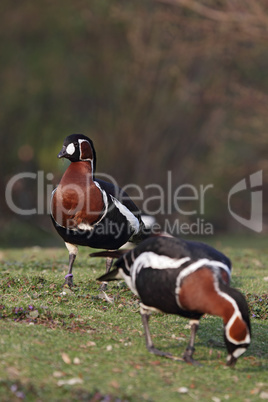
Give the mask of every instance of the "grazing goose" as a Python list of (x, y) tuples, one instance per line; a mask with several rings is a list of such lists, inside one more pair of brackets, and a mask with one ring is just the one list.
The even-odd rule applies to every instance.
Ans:
[[(229, 285), (231, 266), (230, 260), (223, 254), (206, 244), (167, 237), (157, 237), (145, 240), (136, 247), (120, 257), (114, 264), (116, 268), (99, 278), (100, 281), (109, 281), (119, 279), (124, 279), (130, 290), (140, 298), (140, 310), (145, 333), (146, 344), (148, 351), (157, 355), (174, 358), (171, 354), (163, 352), (155, 348), (151, 338), (148, 324), (151, 311), (157, 311), (169, 314), (175, 314), (190, 319), (191, 329), (190, 340), (182, 359), (193, 364), (197, 363), (193, 358), (195, 338), (200, 319), (205, 313), (223, 318), (224, 328), (224, 339), (228, 353), (227, 360), (227, 366), (234, 366), (238, 357), (244, 353), (250, 344), (250, 325), (247, 302), (240, 292)], [(108, 252), (100, 252), (92, 255), (103, 256)]]

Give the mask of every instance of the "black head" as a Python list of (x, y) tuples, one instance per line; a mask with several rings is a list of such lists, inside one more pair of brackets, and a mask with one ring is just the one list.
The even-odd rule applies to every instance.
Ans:
[(96, 166), (96, 154), (92, 140), (82, 134), (72, 134), (65, 138), (62, 148), (58, 155), (58, 158), (63, 158), (63, 157), (68, 159), (72, 162), (84, 161), (88, 161), (93, 163), (93, 169), (95, 172)]
[(231, 300), (235, 310), (234, 314), (230, 317), (229, 321), (225, 324), (225, 328), (224, 335), (226, 346), (228, 351), (227, 364), (229, 366), (234, 367), (239, 356), (243, 354), (246, 351), (250, 344), (251, 338), (251, 328), (249, 316), (248, 306), (246, 300), (242, 294), (237, 290), (226, 285), (222, 283), (220, 285), (220, 290), (224, 291), (225, 295)]

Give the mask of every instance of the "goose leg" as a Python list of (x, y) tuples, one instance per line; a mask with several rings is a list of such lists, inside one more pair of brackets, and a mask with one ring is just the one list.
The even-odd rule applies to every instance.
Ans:
[[(113, 258), (111, 257), (107, 257), (106, 260), (106, 274), (109, 273), (110, 269), (111, 269), (113, 261)], [(107, 282), (102, 282), (102, 284), (100, 286), (100, 290), (106, 290), (107, 286)]]
[(109, 273), (110, 270), (113, 262), (113, 258), (111, 257), (107, 257), (106, 260), (106, 273)]
[(141, 303), (140, 307), (140, 311), (143, 325), (144, 328), (146, 345), (147, 349), (149, 352), (159, 356), (171, 357), (172, 359), (172, 355), (170, 353), (166, 353), (155, 348), (152, 341), (149, 329), (149, 321), (150, 313), (148, 309), (144, 308), (144, 307)]
[(188, 345), (184, 353), (183, 358), (185, 361), (185, 362), (196, 365), (200, 365), (199, 364), (195, 359), (194, 361), (193, 357), (192, 357), (195, 350), (194, 346), (196, 334), (199, 326), (199, 320), (192, 320), (190, 321), (191, 329), (190, 340)]
[(78, 248), (76, 246), (69, 243), (65, 243), (66, 246), (69, 252), (69, 266), (68, 273), (65, 277), (65, 280), (64, 285), (69, 285), (67, 286), (72, 287), (73, 285), (73, 276), (72, 272), (73, 266), (76, 256), (78, 252)]

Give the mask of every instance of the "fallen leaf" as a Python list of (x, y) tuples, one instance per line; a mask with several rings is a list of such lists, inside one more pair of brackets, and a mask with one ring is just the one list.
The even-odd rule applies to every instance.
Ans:
[(58, 378), (60, 378), (64, 376), (65, 374), (63, 372), (59, 371), (55, 371), (54, 373), (53, 371), (53, 377)]
[(116, 389), (119, 389), (120, 385), (119, 384), (116, 380), (112, 380), (110, 383), (110, 387), (111, 386)]
[(39, 345), (43, 345), (44, 343), (45, 342), (41, 342), (37, 340), (33, 341), (32, 343)]
[(252, 262), (258, 267), (262, 267), (263, 266), (262, 262), (257, 259), (252, 259)]
[(91, 346), (89, 347), (96, 346), (96, 343), (93, 341), (88, 341), (86, 344), (86, 346)]
[(28, 313), (30, 314), (28, 314), (30, 318), (36, 318), (40, 315), (39, 314), (38, 310), (34, 310), (30, 312)]
[(71, 385), (82, 384), (83, 382), (84, 381), (80, 378), (72, 378), (68, 380), (59, 380), (57, 384), (58, 386), (67, 385)]
[(71, 364), (71, 360), (69, 356), (67, 356), (69, 355), (63, 352), (61, 355), (62, 356), (62, 360), (67, 364)]
[(181, 387), (179, 388), (178, 388), (177, 392), (178, 390), (178, 392), (183, 394), (188, 393), (189, 389), (186, 387)]
[(139, 370), (142, 369), (142, 366), (138, 364), (136, 364), (135, 363), (134, 368)]
[(104, 299), (109, 303), (113, 304), (114, 302), (114, 298), (110, 298), (104, 291), (102, 291), (104, 296)]
[(80, 345), (80, 348), (86, 349), (88, 347), (92, 347), (96, 346), (96, 343), (92, 341), (89, 341), (85, 344), (87, 345)]
[(153, 361), (149, 364), (154, 365), (159, 365), (161, 362), (158, 360), (154, 361)]
[(123, 370), (118, 368), (114, 368), (111, 370), (115, 373), (121, 373), (122, 371)]
[(264, 399), (268, 400), (268, 392), (262, 391), (259, 396), (261, 398), (259, 399)]
[(12, 367), (8, 367), (7, 370), (8, 373), (10, 377), (15, 378), (13, 377), (18, 377), (20, 373), (18, 369), (14, 367), (10, 366)]

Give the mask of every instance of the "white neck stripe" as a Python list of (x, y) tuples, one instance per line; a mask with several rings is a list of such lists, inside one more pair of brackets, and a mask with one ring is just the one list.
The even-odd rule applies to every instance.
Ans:
[(194, 272), (200, 268), (204, 266), (211, 267), (216, 267), (224, 269), (227, 273), (230, 278), (230, 271), (229, 267), (225, 264), (219, 261), (215, 260), (211, 260), (204, 258), (192, 263), (182, 271), (177, 279), (177, 287), (179, 287), (181, 282), (183, 278)]
[(179, 298), (179, 294), (182, 280), (189, 275), (193, 273), (199, 269), (205, 266), (208, 267), (220, 268), (224, 269), (227, 273), (230, 278), (230, 271), (229, 267), (225, 264), (219, 261), (213, 260), (209, 260), (205, 258), (197, 261), (191, 264), (182, 271), (177, 278), (176, 283), (176, 289), (177, 301), (178, 305), (182, 308), (180, 304)]
[[(82, 154), (82, 150), (81, 145), (83, 142), (87, 142), (90, 146), (90, 144), (87, 140), (83, 139), (78, 139), (79, 146), (80, 156), (80, 158)], [(92, 173), (93, 171), (93, 160), (90, 158), (86, 158), (88, 159), (79, 159), (82, 161), (90, 161), (92, 166)]]

